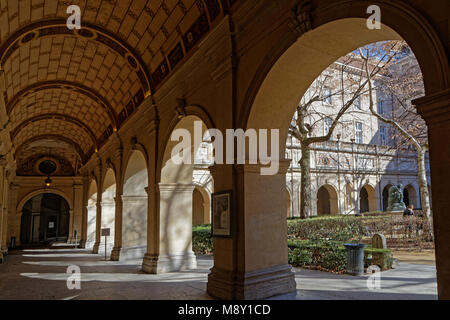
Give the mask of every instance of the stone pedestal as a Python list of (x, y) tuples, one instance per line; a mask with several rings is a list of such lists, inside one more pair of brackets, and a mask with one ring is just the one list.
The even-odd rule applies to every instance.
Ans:
[(192, 250), (192, 201), (194, 186), (182, 184), (159, 184), (159, 197), (160, 201), (159, 210), (159, 238), (157, 248), (158, 252), (147, 252), (143, 259), (142, 270), (148, 273), (161, 273), (192, 269), (197, 268), (196, 257)]
[(115, 247), (117, 246), (113, 247), (112, 251), (111, 252), (111, 261), (119, 261), (120, 259), (121, 247)]

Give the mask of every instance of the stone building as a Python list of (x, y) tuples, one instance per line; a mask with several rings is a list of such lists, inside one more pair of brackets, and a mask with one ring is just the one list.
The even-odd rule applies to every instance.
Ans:
[[(102, 247), (101, 228), (111, 228), (111, 260), (119, 260), (130, 256), (142, 260), (142, 270), (148, 274), (195, 268), (196, 260), (191, 248), (193, 212), (194, 164), (177, 164), (170, 159), (174, 144), (170, 140), (171, 133), (180, 127), (192, 132), (194, 121), (201, 120), (205, 128), (230, 129), (279, 129), (282, 137), (279, 148), (281, 154), (285, 153), (288, 128), (297, 104), (315, 78), (335, 60), (357, 48), (377, 41), (403, 39), (410, 45), (422, 69), (426, 96), (412, 102), (428, 124), (438, 290), (440, 299), (450, 298), (450, 221), (447, 213), (450, 206), (447, 191), (450, 178), (450, 125), (449, 18), (448, 1), (376, 1), (382, 13), (381, 29), (368, 28), (367, 1), (287, 0), (203, 0), (159, 1), (133, 0), (80, 2), (81, 29), (68, 29), (67, 1), (47, 0), (43, 1), (0, 1), (0, 234), (2, 257), (14, 241), (38, 238), (37, 226), (46, 228), (38, 237), (67, 238), (70, 243), (77, 237), (82, 245), (98, 252)], [(225, 299), (258, 299), (295, 291), (296, 283), (288, 262), (286, 227), (286, 175), (291, 161), (281, 160), (278, 174), (262, 177), (259, 164), (216, 164), (210, 168), (214, 192), (233, 190), (233, 233), (231, 238), (215, 238), (214, 265), (208, 277), (207, 292), (213, 297)], [(33, 227), (22, 236), (22, 218)], [(48, 193), (58, 200), (58, 207), (49, 205)], [(45, 211), (45, 220), (37, 215), (37, 210)]]

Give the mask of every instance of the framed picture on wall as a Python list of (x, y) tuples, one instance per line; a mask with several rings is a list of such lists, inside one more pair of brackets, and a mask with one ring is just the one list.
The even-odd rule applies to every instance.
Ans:
[(212, 194), (212, 237), (232, 237), (232, 191), (225, 191)]

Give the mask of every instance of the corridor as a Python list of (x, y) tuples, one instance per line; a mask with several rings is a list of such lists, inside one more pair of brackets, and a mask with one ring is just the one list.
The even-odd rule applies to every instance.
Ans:
[[(0, 300), (93, 300), (208, 300), (212, 298), (206, 294), (207, 275), (213, 264), (212, 257), (197, 257), (198, 268), (194, 270), (156, 275), (146, 274), (141, 271), (140, 261), (115, 262), (105, 261), (103, 256), (91, 254), (87, 250), (50, 248), (52, 249), (33, 249), (11, 252), (6, 263), (0, 265)], [(317, 271), (294, 268), (297, 287), (297, 293), (278, 296), (271, 299), (302, 300), (322, 299), (327, 300), (357, 300), (361, 299), (386, 300), (409, 300), (413, 299), (430, 300), (437, 299), (435, 265), (400, 263), (399, 268), (381, 273), (381, 290), (369, 290), (366, 285), (367, 276), (357, 277), (333, 274)], [(68, 290), (67, 285), (67, 270), (72, 264), (81, 268), (81, 290)]]

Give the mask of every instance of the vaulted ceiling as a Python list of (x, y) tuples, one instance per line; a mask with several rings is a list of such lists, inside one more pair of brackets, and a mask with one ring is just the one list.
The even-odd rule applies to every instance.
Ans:
[[(84, 162), (107, 141), (110, 135), (122, 125), (147, 96), (155, 92), (168, 76), (173, 69), (181, 65), (188, 52), (194, 49), (196, 44), (230, 8), (237, 0), (15, 0), (0, 0), (0, 66), (4, 73), (6, 88), (4, 98), (8, 115), (12, 124), (11, 138), (15, 148), (18, 168), (26, 166), (28, 160), (38, 154), (46, 154), (46, 150), (70, 162), (76, 171), (76, 165)], [(68, 16), (67, 9), (69, 5), (78, 5), (81, 10), (81, 29), (69, 30), (66, 23)]]

